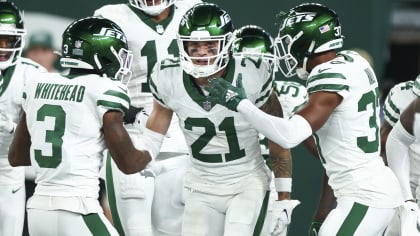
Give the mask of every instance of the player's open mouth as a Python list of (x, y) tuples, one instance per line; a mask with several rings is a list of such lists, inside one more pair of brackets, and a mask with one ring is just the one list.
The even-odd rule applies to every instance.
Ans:
[(7, 61), (10, 57), (11, 53), (9, 52), (0, 52), (0, 61)]
[(208, 60), (195, 60), (195, 64), (200, 65), (209, 65), (209, 64)]

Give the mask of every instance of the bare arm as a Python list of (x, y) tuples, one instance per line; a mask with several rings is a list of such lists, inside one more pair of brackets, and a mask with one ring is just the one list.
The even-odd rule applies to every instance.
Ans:
[(329, 179), (324, 170), (323, 173), (323, 178), (321, 196), (319, 201), (318, 204), (317, 210), (314, 217), (314, 221), (322, 223), (325, 219), (326, 217), (334, 207), (336, 202), (336, 199), (331, 188), (328, 183), (328, 179)]
[[(321, 188), (322, 188), (320, 198), (318, 202), (318, 206), (313, 220), (316, 222), (322, 223), (331, 210), (334, 208), (336, 202), (336, 198), (335, 197), (332, 189), (328, 183), (328, 175), (327, 177), (324, 167), (323, 169), (323, 180)], [(313, 157), (315, 157), (319, 159), (319, 156), (313, 136), (304, 141), (306, 148), (315, 156)]]
[(149, 117), (148, 122), (147, 120), (146, 128), (164, 135), (166, 134), (170, 125), (173, 113), (172, 111), (164, 107), (157, 102), (155, 100), (153, 103), (153, 110)]
[(380, 154), (385, 164), (388, 165), (388, 163), (386, 153), (386, 143), (388, 136), (391, 131), (393, 127), (386, 121), (385, 120), (381, 126), (380, 130), (381, 148), (381, 154)]
[(138, 172), (144, 169), (149, 162), (151, 161), (151, 157), (148, 151), (142, 150), (137, 150), (134, 146), (126, 130), (123, 126), (123, 114), (118, 111), (109, 111), (104, 114), (103, 119), (103, 129), (105, 141), (107, 147), (113, 159), (120, 170), (126, 174), (130, 174)]
[(315, 132), (319, 129), (325, 124), (329, 117), (337, 106), (342, 102), (342, 98), (339, 94), (332, 92), (327, 92), (322, 91), (318, 92), (314, 92), (309, 95), (308, 103), (296, 113), (300, 115), (309, 123), (312, 128), (312, 131)]
[[(292, 178), (292, 158), (290, 150), (286, 149), (275, 143), (269, 140), (268, 141), (269, 153), (272, 170), (274, 174), (275, 178)], [(261, 110), (271, 115), (279, 117), (283, 117), (282, 109), (276, 94), (272, 93), (268, 100), (261, 108)], [(278, 192), (278, 200), (288, 199), (292, 198), (290, 192)]]
[(31, 166), (30, 155), (31, 137), (28, 130), (26, 120), (26, 113), (23, 113), (19, 122), (16, 128), (12, 142), (9, 148), (8, 157), (9, 162), (11, 166)]

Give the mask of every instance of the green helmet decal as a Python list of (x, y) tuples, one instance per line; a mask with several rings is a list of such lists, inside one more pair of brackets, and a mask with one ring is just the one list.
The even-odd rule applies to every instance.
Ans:
[[(197, 78), (211, 75), (222, 69), (226, 66), (229, 54), (232, 36), (234, 29), (233, 23), (231, 17), (225, 10), (221, 9), (218, 5), (210, 3), (201, 3), (194, 6), (184, 14), (179, 26), (177, 37), (178, 44), (180, 51), (180, 56), (181, 64), (186, 72)], [(218, 43), (217, 55), (209, 57), (195, 58), (188, 54), (187, 49), (187, 42), (207, 42), (212, 41)], [(208, 65), (195, 65), (193, 62), (194, 59), (208, 60)]]
[(128, 49), (127, 40), (125, 35), (119, 26), (112, 21), (101, 17), (88, 17), (76, 21), (69, 25), (63, 34), (62, 49), (62, 57), (59, 61), (63, 67), (95, 70), (99, 74), (115, 79), (121, 79), (120, 76), (131, 74), (130, 70), (132, 58), (131, 52)]
[(285, 76), (290, 77), (294, 75), (296, 68), (305, 68), (307, 59), (318, 53), (340, 48), (343, 46), (343, 37), (341, 33), (341, 25), (337, 14), (331, 9), (318, 3), (305, 3), (293, 8), (287, 13), (281, 13), (280, 16), (281, 21), (278, 36), (275, 38), (278, 45), (280, 56), (280, 66), (281, 70)]
[(8, 59), (4, 61), (0, 62), (0, 69), (2, 70), (10, 66), (15, 64), (17, 59), (21, 55), (24, 45), (24, 36), (26, 33), (24, 26), (22, 13), (19, 9), (13, 2), (7, 1), (0, 1), (0, 35), (12, 36), (9, 40), (8, 38), (7, 46), (0, 48), (0, 51), (8, 55)]

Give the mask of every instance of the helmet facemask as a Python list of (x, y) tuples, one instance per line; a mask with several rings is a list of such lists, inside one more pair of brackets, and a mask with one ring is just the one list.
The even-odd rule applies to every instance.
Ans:
[(232, 48), (233, 56), (240, 57), (244, 57), (256, 60), (257, 61), (262, 59), (267, 62), (270, 66), (271, 71), (276, 72), (278, 67), (278, 60), (279, 52), (276, 44), (270, 34), (260, 27), (253, 25), (248, 25), (239, 29), (234, 32), (234, 38), (232, 41)]
[(3, 1), (5, 2), (0, 2), (0, 35), (1, 39), (0, 50), (0, 70), (3, 70), (15, 64), (17, 60), (17, 58), (21, 56), (24, 46), (25, 42), (24, 37), (26, 34), (23, 24), (23, 13), (11, 2)]
[[(132, 52), (124, 48), (120, 48), (118, 53), (112, 45), (109, 49), (112, 54), (112, 57), (116, 57), (116, 60), (109, 60), (107, 57), (102, 57), (97, 54), (94, 55), (94, 59), (97, 69), (101, 71), (103, 76), (111, 78), (113, 80), (117, 80), (123, 82), (127, 84), (130, 79), (132, 74), (131, 69), (133, 55)], [(116, 65), (115, 61), (119, 61)]]
[(0, 28), (0, 38), (4, 37), (8, 37), (10, 39), (4, 39), (8, 41), (6, 47), (1, 47), (0, 45), (0, 70), (3, 70), (15, 64), (16, 63), (16, 59), (21, 56), (23, 48), (24, 43), (24, 39), (23, 35), (9, 33), (7, 34), (3, 34), (2, 30)]
[[(215, 4), (203, 2), (204, 3), (197, 4), (185, 13), (180, 23), (177, 35), (177, 41), (180, 53), (180, 59), (181, 65), (185, 72), (196, 78), (208, 77), (220, 71), (226, 67), (229, 60), (232, 41), (232, 35), (234, 28), (230, 15), (224, 10), (219, 7)], [(207, 45), (207, 52), (198, 51), (193, 55), (194, 51), (187, 46), (197, 46), (196, 50), (203, 50)], [(207, 55), (212, 54), (211, 57)]]
[(156, 16), (162, 13), (162, 12), (173, 4), (174, 4), (175, 0), (129, 0), (129, 3), (134, 7), (142, 11), (148, 15), (155, 16)]
[[(231, 40), (232, 33), (230, 32), (227, 34), (219, 36), (210, 36), (207, 31), (195, 31), (197, 32), (192, 32), (191, 36), (178, 36), (178, 45), (180, 49), (181, 57), (181, 63), (186, 73), (191, 75), (196, 78), (207, 77), (211, 75), (216, 73), (226, 67), (229, 56), (229, 49), (231, 44)], [(199, 44), (202, 43), (207, 43), (211, 45), (207, 50), (213, 55), (205, 56), (194, 56), (189, 53), (193, 49), (189, 49), (187, 45), (192, 45), (197, 42), (197, 47), (206, 47)], [(198, 48), (195, 50), (204, 50)]]

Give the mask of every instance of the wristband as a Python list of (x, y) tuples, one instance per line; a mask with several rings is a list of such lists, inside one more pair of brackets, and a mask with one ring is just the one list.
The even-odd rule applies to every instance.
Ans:
[(291, 192), (292, 190), (292, 178), (274, 178), (274, 182), (275, 188), (277, 192)]

